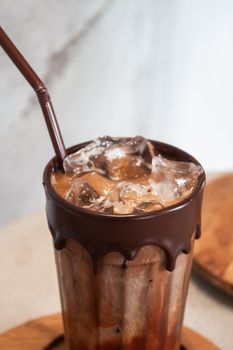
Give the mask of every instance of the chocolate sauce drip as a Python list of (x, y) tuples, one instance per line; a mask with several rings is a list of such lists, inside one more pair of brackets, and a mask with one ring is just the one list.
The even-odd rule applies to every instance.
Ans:
[[(127, 260), (133, 260), (140, 248), (146, 245), (155, 245), (163, 249), (166, 255), (166, 266), (167, 270), (172, 271), (175, 267), (176, 258), (182, 252), (188, 254), (191, 249), (191, 239), (194, 232), (196, 238), (200, 238), (200, 220), (203, 190), (205, 183), (205, 173), (201, 174), (198, 180), (198, 184), (191, 195), (175, 205), (157, 211), (136, 215), (113, 215), (104, 213), (94, 212), (74, 205), (68, 202), (57, 194), (51, 184), (51, 174), (57, 170), (56, 158), (53, 158), (46, 167), (44, 172), (43, 183), (45, 189), (47, 201), (46, 206), (47, 219), (50, 230), (53, 236), (55, 248), (59, 250), (65, 247), (66, 239), (76, 240), (89, 252), (95, 271), (98, 269), (98, 264), (101, 258), (106, 254), (110, 252), (119, 252)], [(151, 141), (159, 153), (166, 158), (181, 161), (193, 162), (200, 165), (193, 157), (181, 150), (169, 145), (159, 142)], [(74, 152), (88, 144), (87, 142), (68, 149), (68, 153)]]

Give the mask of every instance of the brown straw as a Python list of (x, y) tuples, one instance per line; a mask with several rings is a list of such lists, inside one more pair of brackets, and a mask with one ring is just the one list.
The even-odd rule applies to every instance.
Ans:
[(4, 31), (0, 25), (0, 44), (4, 50), (26, 79), (32, 87), (36, 93), (39, 100), (44, 117), (49, 133), (58, 161), (60, 167), (63, 169), (63, 159), (65, 158), (66, 154), (65, 146), (63, 140), (53, 107), (48, 91), (45, 85), (19, 51)]

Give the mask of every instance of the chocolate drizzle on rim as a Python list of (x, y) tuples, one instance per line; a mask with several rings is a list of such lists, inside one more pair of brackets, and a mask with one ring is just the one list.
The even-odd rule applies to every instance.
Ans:
[[(199, 177), (197, 186), (189, 197), (174, 205), (157, 211), (140, 214), (115, 215), (96, 212), (73, 205), (58, 195), (50, 183), (51, 175), (57, 168), (56, 158), (53, 158), (48, 164), (45, 169), (43, 177), (43, 183), (46, 194), (46, 209), (48, 224), (53, 237), (55, 248), (59, 250), (63, 248), (67, 239), (75, 240), (83, 246), (89, 253), (95, 270), (97, 269), (99, 260), (106, 254), (112, 252), (119, 252), (127, 260), (133, 260), (140, 248), (146, 245), (156, 245), (163, 249), (166, 255), (167, 262), (166, 265), (167, 270), (172, 271), (175, 267), (176, 258), (182, 252), (188, 254), (191, 249), (191, 238), (195, 231), (195, 238), (200, 238), (200, 224), (202, 197), (205, 183), (205, 175), (204, 171)], [(166, 158), (181, 161), (193, 162), (200, 165), (193, 157), (181, 150), (172, 146), (159, 142), (151, 141), (159, 152)], [(72, 153), (88, 144), (88, 142), (73, 147), (68, 150), (68, 153)]]

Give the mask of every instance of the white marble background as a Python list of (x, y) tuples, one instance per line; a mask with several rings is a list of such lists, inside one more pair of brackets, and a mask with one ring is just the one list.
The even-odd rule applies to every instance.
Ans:
[[(64, 0), (21, 1), (0, 0), (0, 23), (48, 86), (67, 146), (105, 134), (116, 135), (139, 135), (171, 143), (187, 150), (200, 160), (208, 172), (233, 171), (233, 117), (233, 4), (232, 0)], [(54, 155), (35, 94), (1, 49), (0, 51), (0, 158), (1, 162), (0, 181), (0, 226), (45, 206), (41, 181), (44, 164)], [(205, 329), (205, 333), (225, 350), (231, 350), (231, 336), (232, 302), (194, 279), (192, 283), (186, 313), (186, 322), (196, 329)], [(13, 297), (8, 290), (3, 301)], [(200, 317), (200, 313), (194, 310), (205, 310), (205, 317)], [(2, 234), (2, 240), (11, 239), (9, 235)], [(54, 310), (59, 306), (57, 298)], [(44, 309), (39, 305), (36, 311)], [(18, 297), (12, 301), (12, 306)], [(28, 281), (32, 281), (30, 274)]]
[[(133, 135), (137, 134), (171, 143), (183, 148), (195, 155), (203, 164), (208, 172), (233, 170), (232, 150), (233, 146), (233, 87), (233, 2), (229, 0), (84, 0), (60, 0), (22, 1), (0, 0), (0, 22), (47, 85), (51, 94), (64, 137), (67, 146), (105, 134), (116, 135)], [(4, 224), (25, 214), (43, 206), (44, 198), (41, 183), (41, 175), (45, 164), (53, 153), (38, 103), (32, 90), (1, 49), (0, 52), (0, 156), (1, 162), (0, 183), (1, 188), (0, 203), (1, 209), (0, 224)]]

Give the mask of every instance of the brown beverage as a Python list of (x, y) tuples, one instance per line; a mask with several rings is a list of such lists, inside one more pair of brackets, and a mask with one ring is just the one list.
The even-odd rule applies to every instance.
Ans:
[(44, 181), (47, 198), (47, 214), (49, 226), (53, 235), (61, 296), (66, 343), (69, 350), (179, 350), (184, 309), (192, 260), (194, 238), (199, 236), (200, 214), (203, 186), (205, 179), (204, 172), (196, 160), (186, 153), (171, 146), (156, 142), (149, 142), (140, 137), (129, 139), (106, 138), (98, 138), (94, 143), (76, 146), (64, 162), (66, 171), (65, 175), (58, 170), (54, 159), (48, 164), (44, 174)]

